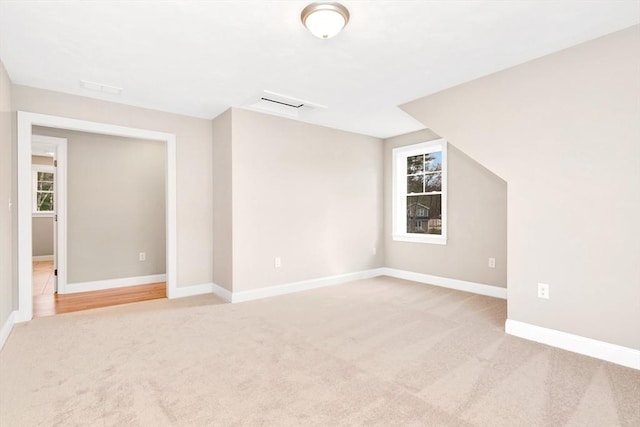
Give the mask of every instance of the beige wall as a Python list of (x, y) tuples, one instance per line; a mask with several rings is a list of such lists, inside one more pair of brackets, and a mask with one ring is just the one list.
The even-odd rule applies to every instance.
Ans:
[[(12, 195), (14, 176), (12, 172), (14, 152), (12, 134), (12, 123), (11, 82), (2, 62), (0, 62), (0, 328), (4, 324), (15, 307), (14, 303), (17, 297), (17, 289), (14, 285), (14, 263), (15, 259), (13, 255), (13, 215), (17, 204)], [(8, 205), (13, 202), (13, 209)]]
[[(32, 256), (48, 256), (54, 254), (53, 216), (36, 216), (35, 214), (32, 218)], [(46, 165), (53, 166), (53, 157), (39, 156), (34, 155), (32, 158), (32, 164), (37, 165)]]
[(212, 255), (213, 242), (212, 235), (212, 162), (212, 136), (211, 121), (135, 107), (17, 85), (13, 85), (12, 90), (13, 109), (107, 123), (176, 134), (177, 158), (177, 283), (179, 287), (213, 282)]
[[(233, 247), (233, 291), (239, 291), (364, 270), (383, 266), (382, 235), (382, 141), (378, 139), (244, 110), (232, 109)], [(274, 257), (282, 257), (282, 268), (274, 268)], [(377, 247), (377, 255), (373, 254), (373, 247)]]
[(32, 216), (32, 256), (49, 256), (54, 254), (53, 227), (53, 216)]
[[(160, 274), (166, 273), (165, 218), (165, 163), (166, 150), (164, 142), (152, 141), (41, 127), (34, 127), (34, 134), (67, 138), (67, 283), (73, 283)], [(146, 252), (146, 261), (139, 261), (139, 252)]]
[[(415, 101), (403, 106), (405, 110), (497, 174), (508, 182), (508, 318), (633, 348), (640, 349), (640, 249), (640, 84), (640, 25), (631, 28)], [(550, 300), (536, 298), (537, 282), (550, 284)]]
[(53, 166), (53, 159), (52, 157), (44, 156), (33, 155), (32, 158), (32, 164), (37, 165), (42, 165)]
[[(452, 144), (448, 144), (448, 192), (447, 196), (448, 214), (448, 236), (446, 245), (393, 241), (392, 236), (392, 148), (419, 143), (440, 138), (429, 129), (385, 140), (384, 177), (385, 211), (385, 262), (387, 267), (502, 287), (506, 287), (507, 277), (506, 253), (507, 249), (507, 189), (505, 181), (498, 177), (466, 155)], [(488, 268), (488, 257), (496, 258), (496, 268)]]
[(232, 248), (233, 244), (232, 223), (232, 110), (230, 109), (213, 120), (213, 253), (214, 283), (225, 288), (230, 291), (233, 289), (233, 269)]

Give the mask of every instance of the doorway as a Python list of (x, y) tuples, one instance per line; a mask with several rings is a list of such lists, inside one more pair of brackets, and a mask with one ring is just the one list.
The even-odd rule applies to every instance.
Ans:
[(37, 312), (49, 312), (54, 306), (54, 298), (59, 289), (64, 290), (66, 275), (58, 276), (58, 266), (59, 262), (66, 263), (66, 253), (62, 249), (66, 248), (66, 211), (66, 170), (67, 140), (63, 138), (33, 134), (31, 141), (31, 164), (32, 186), (31, 200), (32, 210), (32, 226), (33, 304)]
[[(59, 129), (164, 142), (165, 159), (164, 190), (165, 194), (164, 203), (165, 229), (166, 242), (164, 258), (166, 262), (165, 295), (170, 298), (175, 296), (176, 282), (176, 208), (175, 135), (166, 133), (107, 124), (18, 111), (18, 118), (18, 310), (17, 321), (29, 321), (33, 316), (33, 273), (32, 261), (33, 241), (32, 212), (33, 208), (32, 193), (32, 172), (31, 168), (33, 149), (31, 143), (34, 125)], [(58, 261), (59, 272), (67, 271), (60, 254), (66, 254), (66, 228), (63, 234), (61, 227), (63, 223), (60, 210), (66, 209), (66, 205), (60, 202), (56, 208), (59, 230), (54, 259)], [(65, 281), (58, 274), (58, 291), (64, 291)]]

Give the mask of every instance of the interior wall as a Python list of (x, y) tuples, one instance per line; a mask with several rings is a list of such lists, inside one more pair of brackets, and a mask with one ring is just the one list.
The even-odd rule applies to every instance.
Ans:
[[(96, 134), (35, 126), (34, 133), (67, 139), (67, 283), (74, 283), (160, 274), (166, 273), (165, 168), (166, 147), (163, 142)], [(139, 261), (139, 252), (146, 252), (146, 261)]]
[[(54, 253), (53, 215), (32, 215), (32, 256), (52, 256)], [(32, 158), (32, 165), (42, 165), (53, 166), (53, 158), (51, 157), (34, 155)]]
[(13, 233), (13, 218), (16, 204), (13, 194), (13, 159), (14, 155), (12, 131), (12, 121), (11, 82), (4, 66), (0, 60), (0, 328), (5, 323), (14, 309), (17, 296), (17, 289), (14, 278), (15, 259), (13, 255), (14, 238)]
[[(383, 151), (380, 139), (322, 127), (284, 118), (234, 108), (232, 112), (233, 248), (233, 292), (360, 271), (383, 266), (384, 262), (382, 236), (382, 161)], [(281, 257), (281, 268), (274, 268), (275, 257)]]
[[(640, 322), (640, 193), (640, 57), (640, 25), (630, 28), (406, 104), (403, 109), (500, 176), (508, 182), (508, 316), (512, 319), (640, 350), (640, 335), (636, 327)], [(550, 284), (550, 300), (536, 298), (538, 282)]]
[(53, 216), (32, 216), (32, 256), (53, 256), (54, 252), (53, 225)]
[(230, 109), (214, 119), (212, 124), (213, 129), (213, 248), (214, 283), (230, 291), (233, 291), (233, 265), (232, 252), (233, 244), (232, 225), (233, 221), (232, 202), (232, 110)]
[[(506, 182), (472, 159), (452, 144), (448, 143), (448, 192), (447, 196), (448, 214), (447, 245), (396, 241), (392, 237), (392, 184), (393, 180), (392, 153), (393, 148), (429, 141), (440, 138), (437, 134), (428, 129), (385, 140), (384, 148), (385, 240), (385, 263), (387, 267), (420, 273), (502, 287), (506, 287), (507, 281), (507, 187)], [(488, 268), (488, 257), (496, 258), (496, 268)]]
[(177, 286), (181, 287), (213, 282), (212, 252), (213, 248), (212, 215), (212, 129), (210, 120), (196, 118), (135, 107), (99, 100), (18, 85), (12, 85), (12, 103), (15, 110), (54, 115), (176, 134), (177, 169)]

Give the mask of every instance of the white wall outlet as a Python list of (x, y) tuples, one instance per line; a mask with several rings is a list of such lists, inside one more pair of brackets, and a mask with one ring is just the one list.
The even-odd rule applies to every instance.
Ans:
[(146, 261), (146, 253), (144, 252), (140, 252), (139, 255), (139, 261)]
[(375, 255), (377, 254), (377, 248), (375, 245), (372, 249), (372, 254)]
[(281, 266), (281, 259), (280, 257), (276, 257), (274, 260), (274, 267), (276, 268), (280, 268)]
[(549, 285), (547, 284), (542, 283), (538, 283), (538, 297), (541, 298), (545, 299), (549, 299)]
[(490, 257), (488, 260), (488, 267), (491, 268), (495, 268), (496, 266), (496, 262), (495, 258)]

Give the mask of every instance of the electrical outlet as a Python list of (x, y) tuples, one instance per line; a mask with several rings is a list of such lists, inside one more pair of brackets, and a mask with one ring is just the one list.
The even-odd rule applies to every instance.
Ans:
[(538, 283), (538, 297), (541, 298), (545, 299), (549, 299), (549, 285), (547, 284), (542, 283)]
[(280, 268), (281, 266), (281, 259), (280, 257), (276, 257), (274, 260), (274, 267), (276, 268)]
[(375, 255), (377, 254), (377, 247), (374, 246), (372, 249), (372, 254)]
[(139, 255), (139, 261), (146, 261), (146, 253), (144, 252), (140, 252)]
[(491, 268), (495, 268), (496, 266), (496, 262), (495, 258), (490, 257), (488, 260), (488, 267)]

